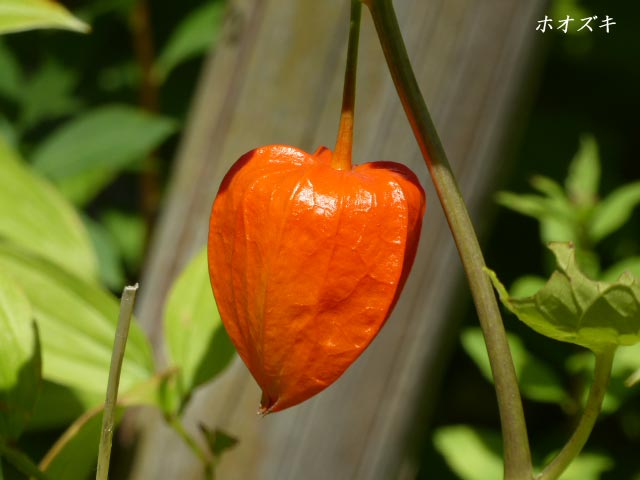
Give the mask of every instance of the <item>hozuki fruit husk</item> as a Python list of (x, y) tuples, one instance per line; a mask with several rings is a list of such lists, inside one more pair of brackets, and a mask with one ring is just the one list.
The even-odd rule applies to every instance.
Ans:
[(425, 194), (415, 174), (404, 165), (391, 162), (365, 163), (345, 171), (331, 167), (331, 151), (322, 147), (314, 155), (285, 145), (273, 145), (252, 150), (240, 158), (225, 176), (213, 205), (208, 244), (209, 268), (212, 286), (222, 320), (239, 354), (262, 389), (261, 413), (275, 412), (300, 403), (329, 386), (347, 369), (372, 341), (390, 315), (408, 275), (415, 256), (425, 209)]

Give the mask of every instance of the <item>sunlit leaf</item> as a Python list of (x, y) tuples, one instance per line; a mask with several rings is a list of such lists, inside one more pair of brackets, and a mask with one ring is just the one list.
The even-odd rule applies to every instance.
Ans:
[(500, 437), (496, 432), (475, 430), (468, 425), (442, 427), (435, 431), (433, 438), (436, 449), (440, 452), (451, 469), (462, 480), (483, 480), (503, 478), (503, 467), (501, 441)]
[(31, 171), (16, 154), (3, 141), (0, 136), (0, 202), (0, 238), (17, 244), (21, 247), (51, 261), (77, 275), (89, 280), (97, 278), (97, 261), (87, 233), (79, 217), (71, 205), (50, 185)]
[(96, 109), (64, 125), (44, 141), (35, 152), (33, 158), (34, 167), (64, 189), (66, 183), (75, 184), (77, 190), (78, 179), (91, 185), (89, 191), (75, 192), (82, 198), (73, 198), (80, 204), (90, 199), (112, 180), (113, 176), (125, 168), (142, 159), (174, 132), (176, 128), (175, 122), (168, 118), (147, 113), (141, 110), (126, 106), (111, 105)]
[(596, 202), (600, 180), (600, 162), (599, 158), (598, 147), (594, 137), (589, 135), (586, 135), (581, 138), (580, 149), (570, 164), (569, 171), (566, 181), (566, 187), (570, 200), (581, 207), (590, 207)]
[(85, 32), (89, 31), (89, 26), (75, 17), (70, 13), (60, 4), (51, 0), (0, 0), (0, 33), (14, 32), (42, 28), (56, 28), (72, 30), (80, 32)]
[(31, 307), (25, 295), (16, 285), (15, 281), (0, 270), (0, 437), (17, 438), (23, 430), (28, 422), (35, 404), (41, 379), (41, 362), (38, 336), (33, 319)]
[[(555, 374), (554, 370), (530, 353), (519, 338), (512, 334), (508, 334), (508, 340), (518, 380), (523, 396), (535, 401), (551, 403), (556, 403), (563, 406), (571, 403), (571, 399), (563, 387), (559, 377)], [(461, 341), (464, 349), (481, 371), (483, 375), (488, 381), (493, 382), (493, 378), (486, 348), (483, 338), (482, 331), (478, 328), (468, 328), (461, 334)]]
[[(0, 243), (0, 270), (21, 285), (32, 307), (41, 337), (43, 365), (43, 378), (56, 383), (90, 392), (105, 392), (120, 303), (108, 292), (67, 273), (47, 261), (33, 257), (13, 247)], [(151, 349), (146, 338), (136, 323), (132, 323), (127, 345), (120, 383), (121, 391), (126, 391), (148, 379), (154, 371)]]
[(576, 265), (574, 246), (568, 243), (553, 243), (548, 246), (556, 257), (557, 268), (544, 287), (533, 296), (522, 298), (514, 298), (509, 295), (493, 271), (487, 270), (503, 304), (522, 321), (541, 334), (557, 340), (578, 344), (597, 352), (610, 349), (620, 345), (631, 345), (640, 341), (640, 279), (626, 272), (615, 283), (596, 282), (586, 277)]
[(219, 1), (210, 1), (205, 3), (199, 8), (193, 11), (177, 26), (169, 40), (159, 56), (155, 68), (155, 73), (161, 79), (165, 78), (177, 65), (193, 57), (204, 53), (210, 48), (222, 21), (226, 7), (225, 2)]
[(628, 221), (632, 214), (634, 209), (640, 204), (640, 182), (635, 182), (620, 187), (614, 191), (598, 204), (595, 208), (589, 226), (589, 236), (595, 244), (620, 228)]
[(193, 259), (173, 285), (165, 306), (164, 323), (165, 335), (170, 363), (180, 368), (179, 379), (179, 389), (182, 398), (187, 398), (196, 387), (212, 379), (226, 367), (232, 358), (234, 349), (223, 326), (212, 294), (208, 272), (206, 249), (202, 249)]
[(603, 473), (613, 468), (615, 464), (612, 458), (605, 455), (585, 452), (581, 454), (573, 460), (565, 472), (561, 475), (560, 480), (601, 480)]
[(545, 285), (546, 279), (536, 276), (524, 276), (518, 278), (512, 285), (509, 292), (512, 297), (525, 297), (533, 295)]

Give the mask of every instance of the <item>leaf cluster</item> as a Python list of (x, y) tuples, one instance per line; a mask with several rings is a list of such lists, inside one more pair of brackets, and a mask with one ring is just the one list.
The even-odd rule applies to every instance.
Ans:
[[(0, 478), (22, 478), (17, 471), (40, 478), (85, 479), (95, 466), (101, 417), (118, 312), (118, 297), (114, 295), (139, 268), (151, 224), (136, 205), (135, 195), (113, 195), (114, 188), (158, 174), (160, 156), (173, 154), (172, 141), (179, 132), (190, 97), (183, 95), (181, 113), (160, 113), (163, 106), (137, 103), (137, 95), (149, 87), (142, 77), (151, 77), (152, 89), (174, 96), (172, 83), (183, 65), (200, 56), (214, 43), (224, 10), (224, 1), (210, 0), (170, 21), (170, 28), (150, 66), (140, 65), (131, 47), (124, 58), (107, 59), (97, 67), (83, 53), (83, 44), (89, 44), (85, 54), (119, 28), (136, 30), (128, 22), (139, 6), (134, 0), (106, 0), (87, 2), (76, 11), (82, 21), (51, 0), (4, 0), (0, 2), (0, 33), (13, 33), (0, 39), (0, 250)], [(232, 359), (234, 350), (222, 326), (209, 285), (206, 255), (204, 249), (187, 265), (172, 289), (164, 308), (164, 332), (167, 366), (159, 370), (147, 336), (133, 319), (120, 380), (118, 419), (133, 404), (159, 407), (171, 425), (179, 425), (181, 414), (196, 389), (219, 375)], [(201, 433), (211, 465), (237, 441), (220, 430), (203, 426)], [(69, 33), (38, 32), (14, 33), (43, 28), (60, 28), (84, 32), (93, 29), (90, 37), (58, 40)], [(44, 432), (63, 432), (56, 441), (34, 449)], [(37, 55), (26, 54), (25, 45), (48, 41), (50, 48), (37, 49)]]

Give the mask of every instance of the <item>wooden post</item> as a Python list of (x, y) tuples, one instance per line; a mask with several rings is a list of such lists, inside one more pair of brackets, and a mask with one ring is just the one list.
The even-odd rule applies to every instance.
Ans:
[[(415, 467), (408, 444), (417, 424), (426, 426), (433, 399), (437, 398), (446, 355), (456, 335), (450, 312), (468, 297), (457, 254), (419, 152), (391, 82), (370, 18), (366, 10), (363, 17), (354, 152), (354, 163), (387, 159), (410, 165), (426, 187), (428, 203), (421, 243), (413, 271), (392, 317), (374, 343), (335, 385), (303, 405), (261, 419), (255, 415), (261, 394), (239, 360), (211, 385), (197, 394), (187, 413), (187, 423), (194, 431), (198, 422), (222, 428), (240, 439), (239, 445), (223, 457), (218, 474), (221, 479), (366, 479), (413, 478)], [(176, 165), (170, 191), (141, 284), (139, 316), (156, 344), (160, 344), (162, 306), (170, 283), (194, 252), (205, 244), (211, 204), (223, 174), (242, 153), (261, 145), (284, 142), (312, 152), (319, 145), (332, 145), (337, 131), (350, 2), (337, 0), (232, 0), (222, 39), (206, 65)], [(542, 0), (396, 0), (396, 7), (418, 78), (476, 224), (483, 231), (497, 172), (503, 167), (519, 96), (527, 90), (538, 39), (534, 28), (546, 2)], [(158, 418), (148, 418), (132, 478), (138, 480), (200, 478), (200, 465)]]

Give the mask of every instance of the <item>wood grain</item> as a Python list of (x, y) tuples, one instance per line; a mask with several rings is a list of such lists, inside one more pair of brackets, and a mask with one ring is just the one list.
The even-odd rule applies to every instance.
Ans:
[[(200, 422), (223, 429), (240, 438), (239, 446), (224, 456), (219, 469), (220, 479), (375, 479), (410, 478), (416, 474), (410, 446), (417, 419), (426, 422), (432, 401), (437, 398), (446, 354), (455, 336), (451, 312), (467, 295), (457, 254), (419, 152), (390, 79), (367, 11), (363, 17), (354, 152), (354, 161), (394, 160), (406, 163), (416, 171), (427, 191), (428, 204), (421, 242), (413, 272), (392, 317), (368, 350), (334, 386), (299, 407), (261, 419), (255, 415), (260, 392), (239, 360), (216, 381), (198, 392), (188, 410), (186, 421), (192, 430)], [(175, 167), (172, 184), (141, 283), (139, 317), (157, 345), (161, 345), (161, 310), (169, 285), (190, 257), (205, 244), (211, 204), (223, 174), (241, 154), (261, 144), (286, 143), (311, 151), (320, 145), (333, 146), (337, 129), (346, 45), (349, 1), (233, 0), (220, 43), (207, 62)], [(527, 84), (536, 44), (535, 23), (545, 5), (543, 0), (396, 0), (396, 8), (418, 78), (476, 224), (482, 229), (496, 175), (503, 166), (501, 155), (509, 137), (518, 99)], [(132, 479), (201, 479), (200, 465), (181, 443), (155, 416), (145, 416), (144, 435)]]

